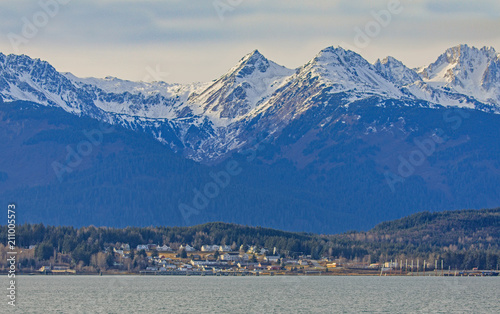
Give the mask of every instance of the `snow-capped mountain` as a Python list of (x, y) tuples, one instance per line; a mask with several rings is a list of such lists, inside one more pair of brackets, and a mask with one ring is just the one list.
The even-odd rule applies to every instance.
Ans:
[(427, 67), (422, 69), (420, 73), (424, 81), (431, 87), (470, 96), (482, 102), (500, 105), (500, 55), (492, 48), (483, 47), (479, 49), (465, 45), (460, 45), (449, 49), (443, 54), (433, 63)]
[(314, 59), (301, 69), (301, 72), (311, 72), (311, 77), (318, 77), (320, 81), (331, 88), (330, 92), (333, 93), (355, 91), (364, 94), (374, 94), (386, 97), (397, 98), (404, 96), (391, 82), (389, 82), (377, 73), (375, 68), (357, 53), (340, 48), (328, 47), (320, 52)]
[(236, 118), (243, 116), (252, 110), (256, 108), (257, 104), (265, 102), (266, 100), (294, 71), (279, 65), (267, 59), (256, 50), (241, 59), (239, 63), (228, 72), (200, 93), (195, 93), (190, 97), (188, 101), (193, 104), (198, 104), (202, 109), (204, 114), (212, 117), (217, 120), (227, 124), (231, 122)]
[(485, 48), (479, 49), (465, 45), (460, 45), (449, 49), (432, 64), (417, 71), (408, 68), (401, 62), (392, 57), (388, 57), (381, 61), (377, 60), (375, 67), (380, 74), (400, 88), (405, 94), (414, 99), (427, 101), (432, 104), (447, 106), (473, 108), (485, 108), (497, 112), (500, 104), (500, 70), (499, 54), (492, 48)]
[(88, 95), (80, 90), (68, 79), (60, 74), (47, 62), (36, 59), (32, 59), (24, 55), (10, 55), (6, 56), (0, 53), (0, 95), (4, 101), (23, 100), (30, 101), (50, 106), (61, 106), (65, 111), (77, 114), (81, 114), (86, 108), (85, 102)]
[[(222, 221), (319, 232), (345, 231), (345, 227), (365, 229), (376, 223), (407, 213), (431, 209), (481, 208), (498, 206), (500, 199), (500, 161), (498, 86), (498, 54), (491, 48), (478, 49), (459, 46), (449, 50), (434, 63), (417, 71), (390, 57), (371, 64), (355, 52), (332, 47), (322, 50), (302, 67), (290, 70), (267, 59), (257, 51), (248, 54), (224, 75), (208, 83), (183, 84), (131, 82), (114, 78), (79, 78), (67, 73), (60, 73), (46, 62), (24, 56), (0, 55), (0, 145), (0, 198), (20, 200), (34, 222), (117, 226), (136, 225), (176, 225)], [(112, 134), (89, 138), (101, 125), (98, 120), (116, 125)], [(241, 174), (228, 177), (225, 171), (235, 165)], [(181, 204), (193, 209), (186, 216)], [(470, 109), (455, 110), (456, 106)]]
[(500, 112), (500, 58), (493, 48), (478, 49), (462, 45), (447, 50), (438, 60), (418, 73), (392, 57), (379, 60), (372, 65), (357, 53), (339, 48), (329, 47), (321, 51), (302, 67), (294, 70), (281, 66), (267, 59), (256, 50), (242, 58), (235, 66), (217, 80), (207, 83), (181, 84), (133, 82), (111, 77), (103, 78), (79, 78), (69, 73), (59, 73), (47, 62), (23, 56), (0, 54), (0, 96), (4, 101), (23, 100), (50, 106), (58, 106), (73, 114), (87, 116), (133, 129), (152, 133), (154, 137), (190, 158), (205, 161), (220, 158), (251, 143), (252, 138), (265, 134), (275, 136), (289, 124), (319, 104), (348, 108), (351, 103), (374, 97), (381, 103), (393, 100), (432, 108), (438, 105), (474, 108), (485, 111)]
[(391, 82), (400, 87), (404, 86), (409, 85), (416, 82), (421, 81), (421, 77), (413, 70), (407, 67), (400, 61), (394, 58), (389, 56), (382, 60), (378, 59), (374, 65), (379, 74), (386, 79)]
[(400, 99), (404, 94), (393, 84), (378, 74), (374, 66), (370, 64), (357, 53), (339, 48), (329, 47), (324, 49), (304, 66), (296, 70), (294, 74), (285, 80), (283, 85), (264, 103), (252, 113), (250, 117), (259, 117), (260, 128), (272, 133), (278, 132), (284, 126), (314, 106), (318, 104), (318, 98), (328, 98), (334, 95), (342, 95), (342, 101), (336, 105), (347, 105), (351, 102), (375, 96), (384, 97), (390, 99)]
[(157, 119), (174, 119), (186, 113), (185, 108), (182, 106), (191, 94), (201, 91), (206, 88), (207, 83), (181, 84), (169, 84), (165, 82), (134, 82), (113, 77), (107, 77), (103, 79), (95, 78), (79, 78), (70, 73), (62, 73), (79, 88), (89, 93), (92, 97), (95, 105), (106, 112), (121, 114), (139, 117)]

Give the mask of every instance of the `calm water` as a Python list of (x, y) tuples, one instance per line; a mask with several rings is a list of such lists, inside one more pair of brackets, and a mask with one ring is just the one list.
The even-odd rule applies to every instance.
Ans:
[[(18, 278), (16, 313), (136, 313), (140, 312), (175, 313), (356, 313), (362, 312), (377, 313), (500, 313), (500, 278), (406, 277), (194, 277), (84, 276), (24, 276)], [(7, 312), (3, 303), (0, 307), (0, 312)]]

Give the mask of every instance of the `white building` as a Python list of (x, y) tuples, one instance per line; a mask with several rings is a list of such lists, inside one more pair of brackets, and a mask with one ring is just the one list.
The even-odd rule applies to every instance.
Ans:
[(274, 256), (267, 256), (263, 259), (268, 262), (275, 263), (279, 262), (280, 258), (280, 256), (278, 255)]
[(219, 250), (219, 246), (217, 245), (203, 245), (201, 249), (201, 251), (208, 252), (214, 252), (218, 250)]
[(217, 249), (221, 252), (230, 252), (232, 251), (231, 246), (227, 245), (222, 245)]
[(165, 245), (163, 246), (158, 246), (157, 249), (158, 252), (169, 252), (173, 250), (169, 247), (170, 246)]
[(181, 245), (179, 249), (182, 250), (184, 249), (186, 252), (194, 252), (197, 250), (189, 245), (183, 246), (185, 245)]

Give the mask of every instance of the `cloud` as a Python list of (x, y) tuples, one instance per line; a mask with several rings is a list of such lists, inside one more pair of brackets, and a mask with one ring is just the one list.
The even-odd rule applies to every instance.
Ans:
[[(373, 13), (386, 9), (391, 0), (376, 1), (370, 0), (315, 0), (251, 0), (141, 0), (92, 0), (80, 1), (72, 0), (55, 15), (20, 51), (35, 57), (43, 57), (61, 69), (83, 76), (94, 75), (104, 76), (109, 74), (131, 79), (142, 79), (144, 67), (160, 65), (168, 68), (172, 80), (182, 82), (214, 79), (250, 51), (257, 48), (279, 63), (293, 68), (305, 63), (324, 47), (344, 43), (352, 45), (356, 30), (361, 29), (374, 20)], [(465, 43), (500, 47), (500, 36), (496, 34), (500, 26), (498, 1), (430, 0), (399, 0), (404, 11), (391, 17), (390, 24), (382, 29), (371, 41), (369, 46), (357, 51), (370, 60), (389, 55), (402, 56), (404, 61), (410, 64), (421, 64), (434, 58), (450, 45)], [(3, 0), (0, 16), (0, 50), (5, 53), (13, 52), (7, 37), (9, 33), (20, 33), (25, 22), (42, 9), (38, 1), (22, 0)], [(221, 3), (227, 7), (222, 13), (215, 8)], [(45, 3), (59, 0), (40, 0)]]

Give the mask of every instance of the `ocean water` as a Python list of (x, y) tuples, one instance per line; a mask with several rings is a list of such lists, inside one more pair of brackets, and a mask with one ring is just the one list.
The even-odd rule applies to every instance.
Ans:
[(17, 276), (17, 305), (14, 311), (5, 305), (7, 301), (0, 307), (0, 313), (64, 313), (267, 313), (500, 313), (500, 278), (446, 277), (315, 277), (295, 276), (253, 277), (135, 276)]

